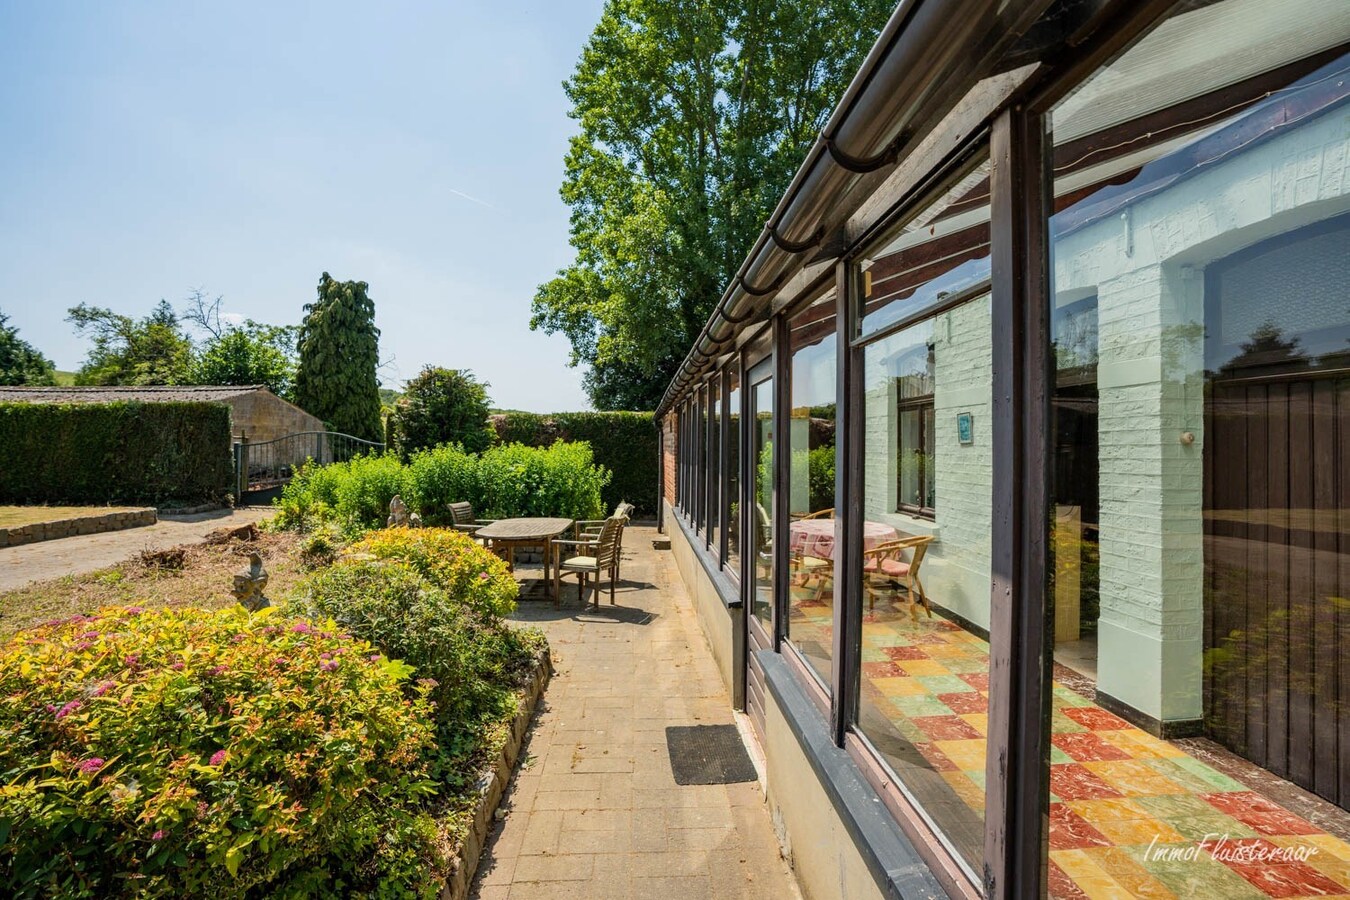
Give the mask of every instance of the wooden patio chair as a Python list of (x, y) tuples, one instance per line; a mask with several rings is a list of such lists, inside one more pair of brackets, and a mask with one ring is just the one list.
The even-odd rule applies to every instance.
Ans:
[[(878, 585), (898, 588), (902, 579), (909, 598), (910, 613), (914, 621), (918, 619), (915, 596), (921, 601), (928, 616), (932, 616), (930, 603), (919, 577), (919, 571), (927, 549), (934, 539), (930, 536), (913, 536), (884, 543), (864, 552), (864, 586), (869, 602), (869, 611), (874, 608), (875, 599), (881, 589)], [(908, 549), (911, 555), (907, 561), (904, 555)]]
[(801, 521), (817, 519), (832, 519), (834, 516), (834, 508), (825, 508), (817, 511), (804, 514), (794, 514), (792, 518), (796, 521)]
[[(599, 607), (599, 580), (602, 574), (609, 575), (611, 604), (615, 604), (615, 587), (623, 528), (627, 521), (625, 517), (612, 516), (604, 522), (599, 534), (593, 539), (576, 540), (558, 539), (553, 540), (556, 555), (554, 568), (556, 604), (561, 606), (561, 579), (564, 574), (576, 574), (578, 578), (578, 599), (584, 601), (587, 580), (593, 577), (595, 581), (595, 607)], [(564, 560), (562, 556), (562, 547), (575, 547), (579, 553)]]
[(497, 521), (493, 519), (480, 519), (476, 517), (471, 502), (455, 502), (448, 505), (452, 526), (456, 530), (466, 534), (477, 540), (477, 532), (483, 527)]
[[(598, 520), (580, 520), (574, 524), (574, 537), (578, 540), (597, 540), (604, 524), (608, 519)], [(630, 522), (632, 513), (635, 509), (634, 505), (624, 501), (617, 504), (610, 518), (622, 518), (624, 522), (624, 529)], [(615, 554), (614, 569), (611, 575), (613, 580), (619, 581), (622, 557), (622, 532), (621, 530), (619, 551)]]

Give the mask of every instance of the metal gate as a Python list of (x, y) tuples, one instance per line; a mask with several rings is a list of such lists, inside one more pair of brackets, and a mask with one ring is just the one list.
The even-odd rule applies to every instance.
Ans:
[(351, 435), (335, 432), (319, 431), (295, 433), (264, 442), (250, 442), (245, 434), (233, 445), (235, 469), (236, 494), (240, 506), (267, 503), (278, 496), (297, 470), (309, 460), (317, 464), (345, 462), (357, 456), (383, 453), (385, 443), (368, 441)]

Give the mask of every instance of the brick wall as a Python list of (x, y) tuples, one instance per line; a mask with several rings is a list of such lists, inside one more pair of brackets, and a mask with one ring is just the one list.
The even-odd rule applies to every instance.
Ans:
[(255, 443), (274, 439), (301, 432), (325, 431), (325, 427), (321, 420), (264, 389), (232, 398), (225, 402), (231, 407), (233, 436), (237, 439), (241, 433), (246, 433), (249, 441)]
[(676, 447), (675, 422), (676, 416), (672, 413), (668, 413), (663, 420), (661, 428), (662, 442), (663, 487), (665, 500), (673, 506), (676, 501)]

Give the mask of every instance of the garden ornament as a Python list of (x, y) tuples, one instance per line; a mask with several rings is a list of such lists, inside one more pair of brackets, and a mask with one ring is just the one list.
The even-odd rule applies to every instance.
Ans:
[(396, 494), (392, 499), (390, 505), (390, 514), (387, 521), (388, 527), (409, 526), (410, 518), (407, 507), (400, 495)]
[(250, 563), (248, 568), (234, 575), (234, 585), (232, 593), (241, 606), (251, 612), (270, 606), (270, 600), (262, 594), (269, 580), (269, 576), (263, 565), (261, 557), (256, 551), (250, 555)]

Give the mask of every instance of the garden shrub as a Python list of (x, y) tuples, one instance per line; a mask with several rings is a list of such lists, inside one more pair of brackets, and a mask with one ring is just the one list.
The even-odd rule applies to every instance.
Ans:
[(532, 448), (517, 444), (497, 446), (475, 456), (452, 444), (414, 453), (406, 466), (391, 454), (361, 457), (325, 466), (306, 465), (282, 492), (275, 527), (307, 530), (329, 521), (336, 522), (352, 538), (387, 521), (389, 500), (397, 493), (430, 525), (450, 525), (448, 507), (450, 502), (470, 501), (478, 515), (487, 518), (526, 516), (557, 516), (578, 519), (594, 519), (604, 515), (603, 491), (612, 474), (595, 463), (589, 444), (559, 442), (547, 448)]
[(660, 436), (652, 414), (647, 412), (576, 412), (545, 414), (514, 412), (492, 416), (492, 423), (500, 443), (519, 443), (535, 447), (548, 447), (558, 440), (570, 442), (584, 441), (591, 446), (596, 464), (609, 469), (613, 474), (612, 481), (602, 490), (602, 506), (610, 511), (621, 501), (633, 502), (639, 514), (654, 515), (657, 508)]
[[(418, 675), (435, 681), (431, 690), (442, 756), (438, 779), (455, 786), (477, 773), (464, 761), (473, 759), (514, 711), (515, 691), (539, 640), (534, 634), (514, 631), (472, 602), (464, 602), (424, 577), (414, 565), (394, 559), (369, 560), (354, 556), (303, 581), (292, 600), (309, 616), (330, 617), (343, 629), (373, 644), (387, 655), (413, 666)], [(352, 550), (374, 552), (395, 550), (398, 540), (381, 543), (378, 538)]]
[(186, 609), (140, 610), (131, 606), (49, 624), (17, 635), (0, 648), (0, 880), (5, 896), (115, 897), (120, 896), (409, 896), (430, 891), (448, 869), (434, 819), (425, 811), (434, 749), (429, 682), (404, 684), (408, 666), (387, 660), (365, 642), (267, 610), (251, 616), (238, 608), (215, 612)]
[(230, 409), (223, 404), (199, 402), (117, 402), (109, 403), (0, 403), (0, 503), (71, 503), (78, 504), (196, 502), (221, 500), (232, 490), (233, 472)]
[(280, 508), (275, 527), (310, 530), (326, 522), (336, 522), (348, 537), (354, 537), (369, 529), (383, 526), (387, 521), (390, 502), (395, 495), (405, 492), (406, 469), (394, 454), (388, 453), (381, 455), (359, 455), (348, 461), (321, 465), (309, 461), (299, 469), (276, 503)]
[(514, 611), (519, 589), (506, 564), (500, 557), (484, 548), (466, 534), (447, 528), (387, 528), (372, 532), (364, 539), (351, 546), (348, 551), (355, 556), (368, 554), (378, 559), (393, 559), (407, 564), (454, 600), (489, 616), (500, 618)]

